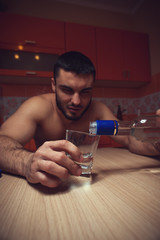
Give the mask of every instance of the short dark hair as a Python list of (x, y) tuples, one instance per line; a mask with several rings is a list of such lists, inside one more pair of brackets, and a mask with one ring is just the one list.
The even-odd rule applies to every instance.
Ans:
[(55, 81), (56, 81), (56, 79), (59, 74), (59, 70), (62, 69), (66, 71), (71, 72), (78, 74), (88, 74), (86, 75), (92, 74), (93, 76), (93, 80), (95, 81), (96, 70), (92, 62), (88, 57), (81, 53), (76, 51), (69, 51), (71, 52), (67, 52), (59, 56), (54, 66), (53, 73)]

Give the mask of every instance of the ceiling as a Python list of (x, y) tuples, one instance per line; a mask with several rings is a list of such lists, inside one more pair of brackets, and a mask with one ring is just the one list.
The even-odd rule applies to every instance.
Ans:
[[(146, 0), (40, 0), (42, 6), (42, 4), (47, 5), (52, 5), (53, 2), (61, 3), (65, 3), (82, 6), (99, 9), (103, 9), (109, 11), (117, 13), (129, 14), (131, 15), (136, 13), (137, 11)], [(11, 9), (19, 3), (20, 7), (23, 3), (23, 0), (0, 0), (0, 11), (8, 11), (8, 9)], [(27, 1), (29, 2), (29, 3), (33, 1), (31, 0)], [(37, 2), (38, 2), (38, 0), (34, 1)]]
[(96, 8), (107, 10), (109, 11), (122, 13), (127, 14), (132, 14), (136, 13), (136, 12), (140, 7), (145, 0), (55, 0), (58, 2), (62, 2), (71, 4), (84, 6)]

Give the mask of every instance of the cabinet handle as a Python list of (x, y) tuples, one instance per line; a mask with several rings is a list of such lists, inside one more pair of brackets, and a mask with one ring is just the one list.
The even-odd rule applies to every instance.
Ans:
[(130, 71), (128, 70), (124, 71), (123, 72), (123, 77), (125, 80), (129, 80), (130, 78)]
[(130, 78), (130, 71), (128, 69), (128, 81)]
[(123, 71), (123, 77), (125, 81), (127, 77), (127, 71)]
[(29, 40), (25, 40), (25, 44), (34, 45), (36, 44), (36, 41)]

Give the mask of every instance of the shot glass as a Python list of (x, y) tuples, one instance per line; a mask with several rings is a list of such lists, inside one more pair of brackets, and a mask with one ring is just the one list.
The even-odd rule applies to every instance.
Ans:
[[(92, 173), (93, 163), (93, 159), (97, 150), (98, 145), (100, 136), (98, 136), (83, 132), (72, 130), (66, 130), (66, 140), (67, 140), (71, 142), (78, 147), (83, 155), (84, 161), (80, 163), (75, 161), (75, 163), (82, 167), (82, 175), (88, 175)], [(71, 158), (70, 154), (69, 157)]]

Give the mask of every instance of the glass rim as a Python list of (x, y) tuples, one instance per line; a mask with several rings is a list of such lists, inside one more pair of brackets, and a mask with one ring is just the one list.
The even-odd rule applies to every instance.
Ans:
[(85, 135), (87, 135), (93, 137), (99, 137), (99, 135), (96, 135), (89, 133), (81, 131), (70, 129), (66, 129), (66, 135), (68, 132), (72, 132), (79, 133)]

